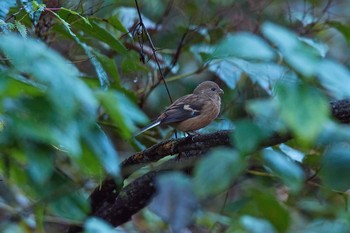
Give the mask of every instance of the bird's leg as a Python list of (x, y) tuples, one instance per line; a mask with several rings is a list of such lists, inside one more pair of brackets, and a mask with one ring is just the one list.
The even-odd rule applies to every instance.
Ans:
[(197, 136), (201, 134), (197, 131), (189, 131), (185, 133), (189, 136), (187, 137), (191, 137), (192, 142), (196, 136), (197, 138)]

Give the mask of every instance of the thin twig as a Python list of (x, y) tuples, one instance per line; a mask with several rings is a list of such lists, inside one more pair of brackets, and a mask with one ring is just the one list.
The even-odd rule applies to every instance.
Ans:
[(139, 7), (138, 2), (139, 1), (135, 0), (135, 2), (139, 18), (139, 25), (141, 26), (142, 30), (146, 35), (148, 41), (152, 50), (153, 54), (153, 56), (157, 65), (158, 69), (161, 79), (163, 82), (167, 92), (167, 94), (169, 98), (171, 103), (173, 103), (173, 102), (169, 89), (165, 80), (163, 72), (160, 66), (160, 64), (156, 54), (157, 50), (156, 50), (151, 37), (148, 31), (143, 22), (142, 16)]
[[(168, 75), (173, 68), (177, 63), (181, 53), (183, 46), (185, 43), (185, 39), (188, 34), (189, 30), (190, 29), (187, 29), (181, 38), (176, 51), (172, 60), (169, 67), (164, 71), (164, 77)], [(156, 84), (151, 87), (150, 88), (148, 92), (143, 97), (143, 99), (146, 99), (151, 92), (159, 83), (158, 81)], [(168, 82), (171, 80), (167, 79)], [(196, 71), (195, 71), (196, 73), (198, 72)], [(173, 81), (172, 79), (171, 81)]]
[(167, 68), (165, 72), (164, 71), (165, 76), (171, 71), (178, 61), (178, 60), (180, 56), (180, 54), (184, 44), (185, 44), (185, 39), (188, 34), (189, 30), (188, 27), (187, 29), (183, 35), (182, 36), (176, 50), (175, 55), (174, 55), (169, 67)]
[(170, 0), (172, 1), (169, 1), (166, 7), (164, 12), (163, 13), (162, 18), (161, 16), (156, 24), (157, 25), (156, 28), (158, 28), (158, 26), (162, 24), (164, 19), (167, 15), (169, 15), (170, 12), (173, 6), (174, 2), (174, 0)]

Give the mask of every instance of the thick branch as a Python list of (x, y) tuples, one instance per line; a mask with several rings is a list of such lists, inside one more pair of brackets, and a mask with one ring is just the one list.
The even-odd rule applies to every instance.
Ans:
[[(149, 163), (154, 162), (169, 155), (181, 154), (181, 160), (172, 159), (156, 169), (140, 177), (122, 189), (118, 196), (117, 187), (112, 179), (106, 179), (102, 186), (94, 191), (91, 197), (92, 215), (100, 217), (106, 220), (116, 227), (130, 220), (131, 216), (136, 213), (147, 205), (151, 199), (155, 191), (154, 184), (155, 177), (160, 173), (171, 170), (182, 170), (193, 166), (194, 162), (209, 149), (220, 146), (227, 146), (234, 147), (230, 139), (230, 135), (234, 132), (226, 130), (227, 131), (221, 131), (211, 134), (191, 136), (184, 138), (168, 140), (155, 145), (141, 152), (135, 154), (123, 161), (121, 165), (123, 177), (126, 178), (133, 172)], [(344, 123), (350, 123), (350, 100), (335, 101), (330, 103), (333, 117)], [(293, 138), (289, 135), (276, 135), (272, 136), (263, 142), (258, 149), (279, 144), (287, 141)], [(73, 233), (79, 231), (69, 231)]]
[(330, 104), (333, 117), (342, 123), (350, 123), (350, 100), (346, 99), (345, 100), (333, 101)]
[[(132, 215), (136, 213), (147, 205), (151, 199), (155, 191), (154, 182), (155, 177), (160, 173), (171, 170), (183, 170), (192, 167), (196, 160), (203, 154), (212, 148), (220, 146), (228, 146), (233, 147), (230, 137), (232, 131), (225, 130), (210, 134), (200, 135), (177, 139), (164, 141), (134, 155), (123, 161), (122, 165), (122, 171), (124, 178), (136, 170), (150, 162), (154, 162), (168, 155), (181, 154), (181, 160), (174, 159), (167, 162), (155, 170), (148, 173), (138, 178), (127, 186), (118, 194), (116, 185), (113, 179), (106, 179), (101, 186), (94, 191), (91, 196), (92, 215), (97, 216), (104, 219), (113, 225), (117, 226), (129, 221)], [(290, 136), (283, 136), (275, 135), (262, 143), (261, 147), (272, 146), (290, 140)], [(77, 232), (82, 229), (79, 227), (74, 230), (69, 231), (70, 233)]]
[(164, 141), (149, 148), (141, 152), (136, 153), (125, 160), (121, 163), (122, 173), (124, 178), (128, 177), (131, 173), (137, 170), (141, 167), (148, 163), (157, 161), (166, 156), (186, 152), (193, 150), (203, 150), (217, 146), (230, 145), (230, 141), (229, 136), (232, 131), (222, 131), (211, 134), (200, 135), (190, 136), (185, 138), (175, 139)]

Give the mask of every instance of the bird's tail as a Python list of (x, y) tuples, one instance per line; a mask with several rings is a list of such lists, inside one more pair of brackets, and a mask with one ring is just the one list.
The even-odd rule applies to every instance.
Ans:
[(150, 124), (146, 126), (136, 133), (135, 132), (133, 136), (135, 137), (152, 128), (159, 125), (161, 121), (159, 120), (155, 120), (157, 121), (154, 121)]

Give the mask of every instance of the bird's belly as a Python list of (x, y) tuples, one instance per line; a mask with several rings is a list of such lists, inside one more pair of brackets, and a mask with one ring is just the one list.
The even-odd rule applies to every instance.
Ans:
[(194, 131), (202, 128), (208, 125), (209, 124), (218, 116), (219, 112), (220, 111), (215, 108), (213, 108), (212, 110), (211, 108), (210, 114), (202, 114), (198, 116), (191, 118), (188, 119), (179, 123), (173, 124), (172, 126), (178, 130), (185, 132)]

